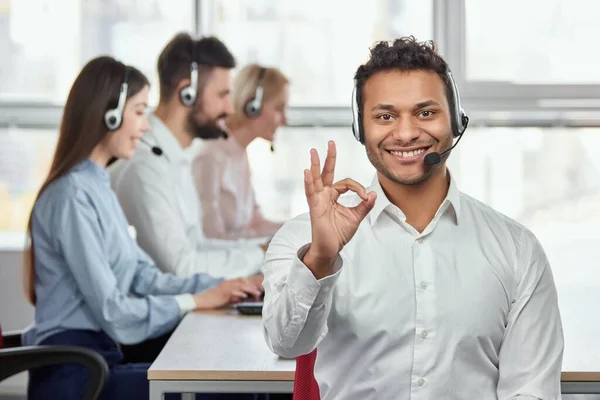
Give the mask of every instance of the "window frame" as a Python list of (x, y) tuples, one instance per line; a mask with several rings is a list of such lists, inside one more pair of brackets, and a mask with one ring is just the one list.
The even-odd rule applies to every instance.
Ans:
[[(466, 55), (465, 0), (433, 0), (433, 38), (438, 44), (440, 52), (450, 64), (459, 89), (463, 106), (470, 118), (471, 126), (500, 126), (515, 127), (540, 126), (593, 127), (600, 126), (600, 85), (536, 85), (499, 82), (467, 81), (465, 77)], [(10, 126), (46, 129), (59, 127), (63, 108), (61, 104), (54, 104), (50, 102), (0, 100), (0, 127)], [(290, 106), (288, 120), (289, 126), (336, 127), (351, 127), (351, 110), (349, 106)], [(189, 0), (193, 2), (194, 14), (194, 33), (199, 36), (214, 34), (214, 21), (210, 21), (212, 2), (209, 0)]]
[(471, 117), (471, 121), (478, 125), (509, 126), (587, 126), (591, 127), (600, 125), (600, 84), (517, 84), (509, 82), (489, 82), (466, 79), (466, 59), (467, 55), (466, 34), (466, 0), (434, 0), (434, 10), (437, 14), (434, 19), (434, 35), (440, 46), (441, 53), (452, 67), (453, 73), (460, 91), (462, 105)]

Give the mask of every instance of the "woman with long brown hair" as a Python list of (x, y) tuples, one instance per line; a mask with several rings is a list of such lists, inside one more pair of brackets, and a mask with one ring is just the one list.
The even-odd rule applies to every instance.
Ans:
[[(128, 230), (128, 224), (110, 185), (106, 166), (112, 158), (131, 158), (148, 125), (146, 113), (149, 86), (147, 78), (138, 70), (108, 57), (98, 57), (86, 64), (74, 82), (65, 105), (58, 142), (49, 174), (40, 190), (31, 214), (29, 225), (30, 244), (26, 254), (25, 277), (26, 291), (35, 308), (35, 323), (24, 335), (25, 344), (52, 344), (85, 346), (96, 351), (105, 358), (110, 368), (110, 376), (102, 395), (103, 399), (148, 398), (147, 364), (122, 365), (123, 355), (117, 343), (134, 344), (163, 335), (173, 330), (185, 313), (193, 309), (213, 309), (248, 296), (257, 296), (261, 293), (249, 280), (240, 278), (226, 281), (203, 274), (182, 278), (162, 273), (140, 248)], [(80, 399), (86, 388), (87, 372), (83, 367), (64, 365), (34, 369), (30, 372), (29, 399)]]

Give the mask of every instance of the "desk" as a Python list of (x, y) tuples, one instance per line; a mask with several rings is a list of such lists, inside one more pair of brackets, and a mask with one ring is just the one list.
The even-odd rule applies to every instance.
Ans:
[(262, 334), (262, 325), (260, 316), (242, 316), (234, 309), (216, 311), (187, 313), (149, 370), (150, 400), (161, 400), (163, 393), (173, 392), (186, 393), (292, 393), (295, 367), (295, 360), (283, 359), (272, 353), (267, 346)]
[(564, 394), (600, 394), (600, 372), (563, 372), (561, 378), (561, 392)]
[[(271, 352), (266, 345), (262, 333), (261, 317), (240, 315), (233, 309), (215, 311), (188, 313), (148, 371), (151, 400), (161, 400), (163, 393), (173, 392), (188, 393), (292, 393), (295, 367), (295, 361), (281, 358)], [(600, 394), (600, 372), (579, 372), (568, 370), (562, 373), (562, 393), (567, 394)], [(575, 360), (567, 366), (574, 370)]]

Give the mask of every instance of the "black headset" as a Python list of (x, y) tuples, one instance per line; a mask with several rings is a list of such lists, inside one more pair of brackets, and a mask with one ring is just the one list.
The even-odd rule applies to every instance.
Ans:
[(259, 116), (261, 112), (263, 95), (264, 90), (263, 85), (264, 76), (267, 68), (260, 67), (259, 74), (257, 82), (257, 87), (253, 96), (246, 104), (244, 108), (244, 112), (248, 118), (254, 118)]
[(124, 66), (125, 70), (122, 85), (121, 83), (120, 89), (117, 107), (109, 110), (105, 112), (104, 116), (104, 120), (105, 124), (109, 131), (115, 131), (121, 126), (123, 118), (123, 113), (127, 98), (128, 86), (127, 79), (128, 81), (129, 68), (126, 66)]
[(195, 104), (197, 96), (198, 78), (198, 64), (195, 60), (195, 43), (193, 39), (191, 42), (191, 48), (190, 55), (191, 59), (190, 72), (190, 84), (182, 88), (179, 93), (180, 99), (184, 105), (189, 107)]
[[(449, 69), (446, 73), (446, 83), (451, 93), (451, 102), (450, 106), (451, 116), (451, 123), (453, 135), (456, 137), (461, 137), (468, 125), (469, 119), (465, 112), (460, 105), (460, 101), (459, 92), (454, 80), (453, 75)], [(357, 93), (357, 82), (355, 79), (352, 97), (352, 109), (353, 119), (352, 128), (354, 136), (360, 143), (364, 144), (364, 133), (361, 114), (358, 102)]]

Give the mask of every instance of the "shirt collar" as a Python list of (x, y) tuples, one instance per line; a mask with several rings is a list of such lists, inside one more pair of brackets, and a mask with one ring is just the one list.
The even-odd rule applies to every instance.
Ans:
[(73, 168), (74, 171), (88, 171), (101, 180), (104, 184), (110, 185), (110, 178), (107, 169), (102, 167), (90, 159), (88, 158), (75, 165)]
[[(393, 206), (385, 194), (378, 179), (378, 175), (376, 173), (368, 190), (374, 191), (377, 195), (375, 203), (373, 208), (369, 214), (371, 227), (375, 224), (382, 212), (389, 207)], [(460, 192), (458, 189), (455, 179), (453, 179), (449, 169), (448, 174), (450, 182), (446, 197), (440, 206), (436, 215), (441, 212), (444, 212), (450, 208), (454, 211), (454, 218), (456, 223), (459, 224), (460, 214)], [(403, 218), (405, 218), (405, 216), (401, 210), (399, 210)]]
[(150, 134), (155, 140), (157, 146), (161, 148), (168, 161), (173, 164), (181, 162), (190, 162), (191, 158), (190, 153), (185, 151), (177, 141), (173, 134), (160, 118), (153, 114), (151, 114), (148, 119), (150, 126)]

